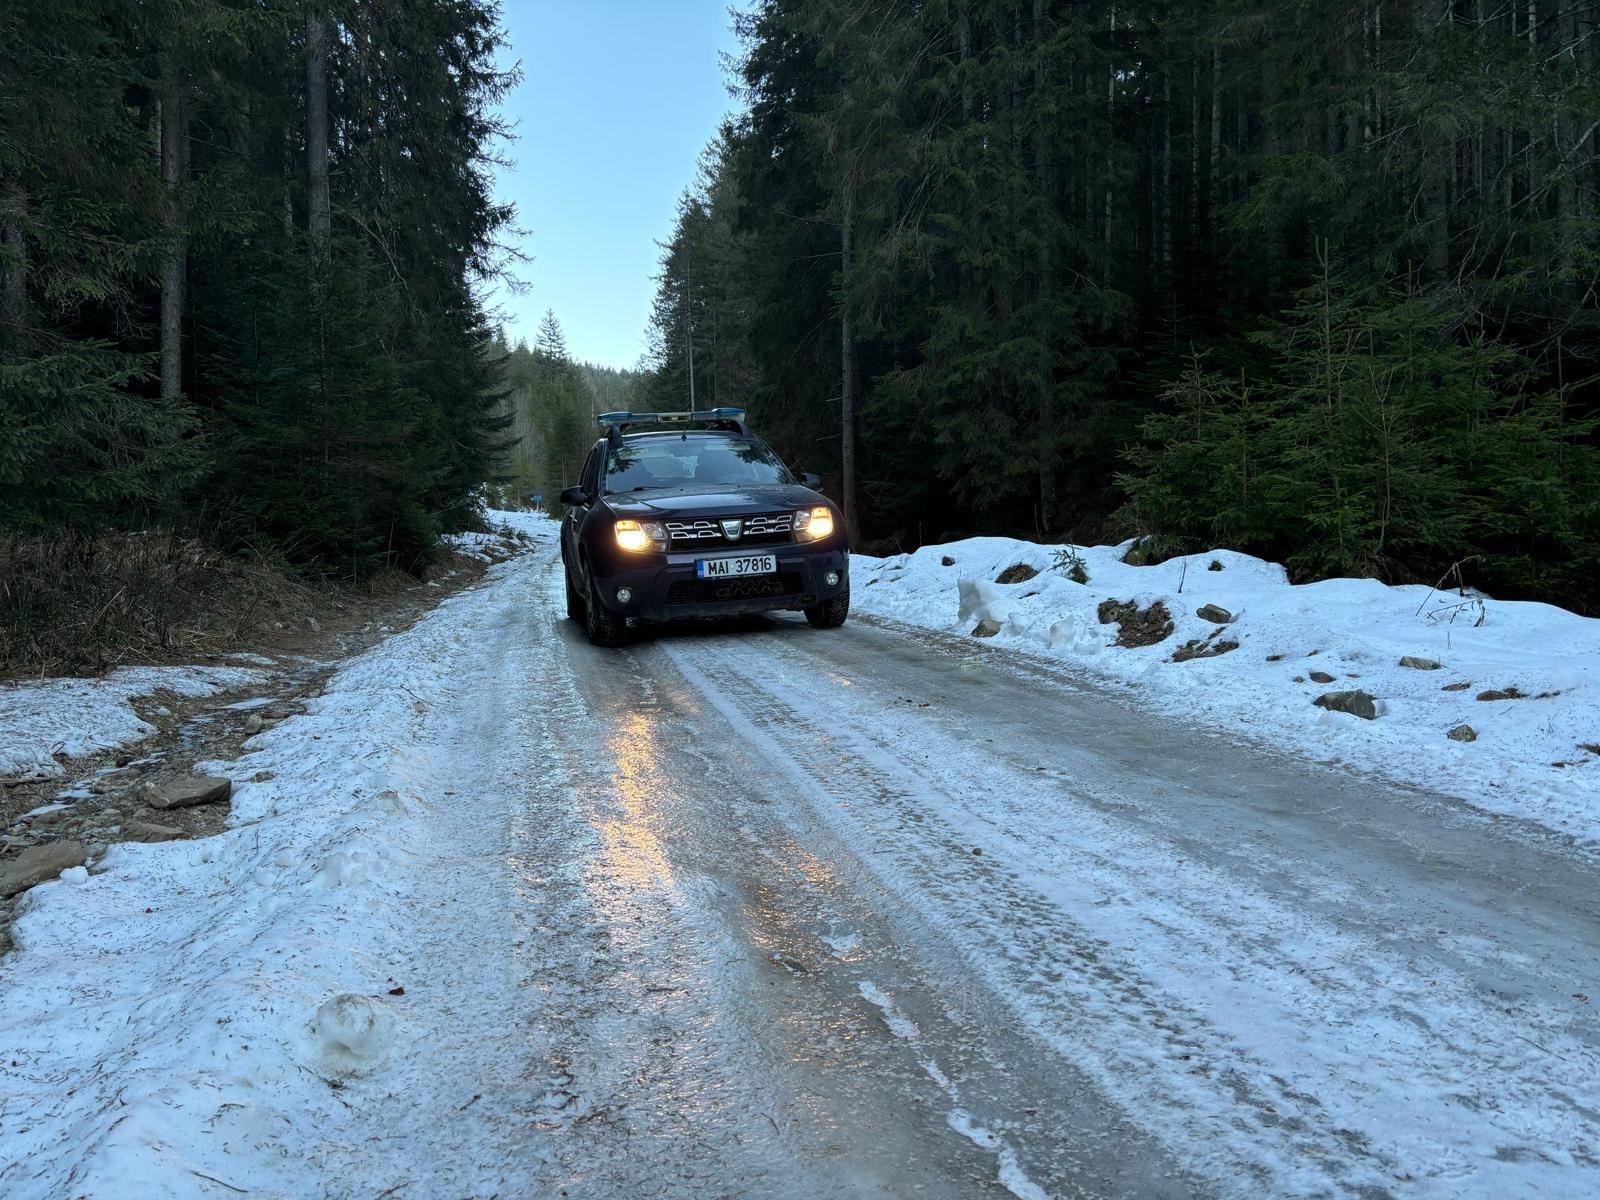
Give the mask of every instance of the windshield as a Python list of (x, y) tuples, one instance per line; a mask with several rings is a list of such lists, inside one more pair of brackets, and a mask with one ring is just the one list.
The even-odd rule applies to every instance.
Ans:
[(606, 466), (605, 492), (614, 493), (660, 488), (786, 484), (794, 482), (790, 472), (765, 445), (736, 437), (694, 434), (627, 441), (609, 451)]

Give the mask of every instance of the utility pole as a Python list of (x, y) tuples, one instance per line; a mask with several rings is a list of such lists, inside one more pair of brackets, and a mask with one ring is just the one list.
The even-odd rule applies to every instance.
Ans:
[(692, 330), (692, 270), (686, 252), (685, 271), (686, 278), (685, 291), (685, 326), (687, 351), (690, 413), (696, 412), (694, 357)]

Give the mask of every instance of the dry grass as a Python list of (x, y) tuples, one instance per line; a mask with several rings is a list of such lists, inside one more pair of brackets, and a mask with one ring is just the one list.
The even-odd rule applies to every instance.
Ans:
[(238, 643), (278, 613), (314, 607), (313, 589), (269, 563), (229, 557), (195, 539), (166, 531), (94, 535), (60, 532), (40, 536), (0, 532), (0, 676), (93, 673), (127, 663), (162, 661), (189, 653)]

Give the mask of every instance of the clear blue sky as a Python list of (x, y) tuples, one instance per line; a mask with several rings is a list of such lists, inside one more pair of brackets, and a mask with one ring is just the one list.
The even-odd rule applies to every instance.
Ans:
[(642, 351), (658, 267), (658, 242), (669, 237), (679, 196), (695, 179), (700, 153), (735, 102), (728, 92), (719, 54), (736, 50), (727, 0), (506, 0), (503, 12), (511, 60), (520, 60), (526, 79), (506, 101), (504, 113), (517, 124), (517, 139), (507, 150), (515, 164), (498, 179), (498, 197), (517, 203), (521, 250), (532, 258), (515, 270), (530, 287), (519, 296), (500, 291), (492, 298), (512, 340), (532, 338), (545, 309), (556, 311), (573, 357), (612, 366), (634, 367)]

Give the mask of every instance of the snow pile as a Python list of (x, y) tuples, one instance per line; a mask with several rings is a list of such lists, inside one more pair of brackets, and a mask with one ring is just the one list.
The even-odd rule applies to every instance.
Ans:
[[(416, 905), (439, 900), (409, 895), (418, 865), (432, 860), (430, 796), (450, 795), (459, 767), (439, 745), (455, 732), (431, 716), (495, 606), (491, 590), (477, 588), (452, 597), (416, 624), (344, 666), (308, 710), (252, 738), (241, 762), (203, 764), (203, 769), (236, 780), (228, 830), (207, 840), (113, 845), (97, 868), (33, 888), (19, 905), (15, 950), (0, 961), (0, 1193), (13, 1200), (62, 1196), (322, 1195), (348, 1158), (349, 1077), (403, 1071), (418, 1015), (406, 1009), (405, 988), (441, 968), (418, 958)], [(144, 678), (126, 694), (150, 689)]]
[(395, 1041), (395, 1017), (387, 1006), (376, 998), (352, 993), (342, 993), (325, 1002), (318, 1010), (313, 1025), (314, 1036), (324, 1062), (335, 1071), (351, 1071), (369, 1068), (379, 1064)]
[[(1131, 546), (1050, 547), (1004, 538), (975, 538), (887, 558), (855, 556), (852, 604), (857, 611), (965, 636), (986, 620), (1000, 626), (993, 642), (1067, 663), (1128, 688), (1140, 705), (1213, 728), (1457, 796), (1491, 812), (1534, 820), (1592, 847), (1600, 845), (1600, 622), (1551, 606), (1348, 578), (1291, 586), (1282, 566), (1223, 549), (1138, 567), (1120, 561)], [(1172, 632), (1151, 645), (1118, 645), (1119, 624), (1100, 620), (1106, 601), (1127, 602), (1141, 615), (1159, 602), (1172, 621)], [(1378, 717), (1371, 720), (1314, 705), (1325, 693), (1369, 693)], [(1036, 573), (1013, 584), (996, 581), (1018, 563)], [(1068, 578), (1074, 553), (1088, 576), (1086, 585)]]
[(185, 698), (203, 697), (250, 684), (261, 677), (260, 672), (244, 668), (187, 666), (183, 667), (124, 667), (100, 679), (55, 679), (0, 687), (0, 776), (55, 777), (63, 772), (53, 755), (77, 757), (122, 746), (152, 735), (157, 731), (134, 712), (128, 702), (164, 690)]

